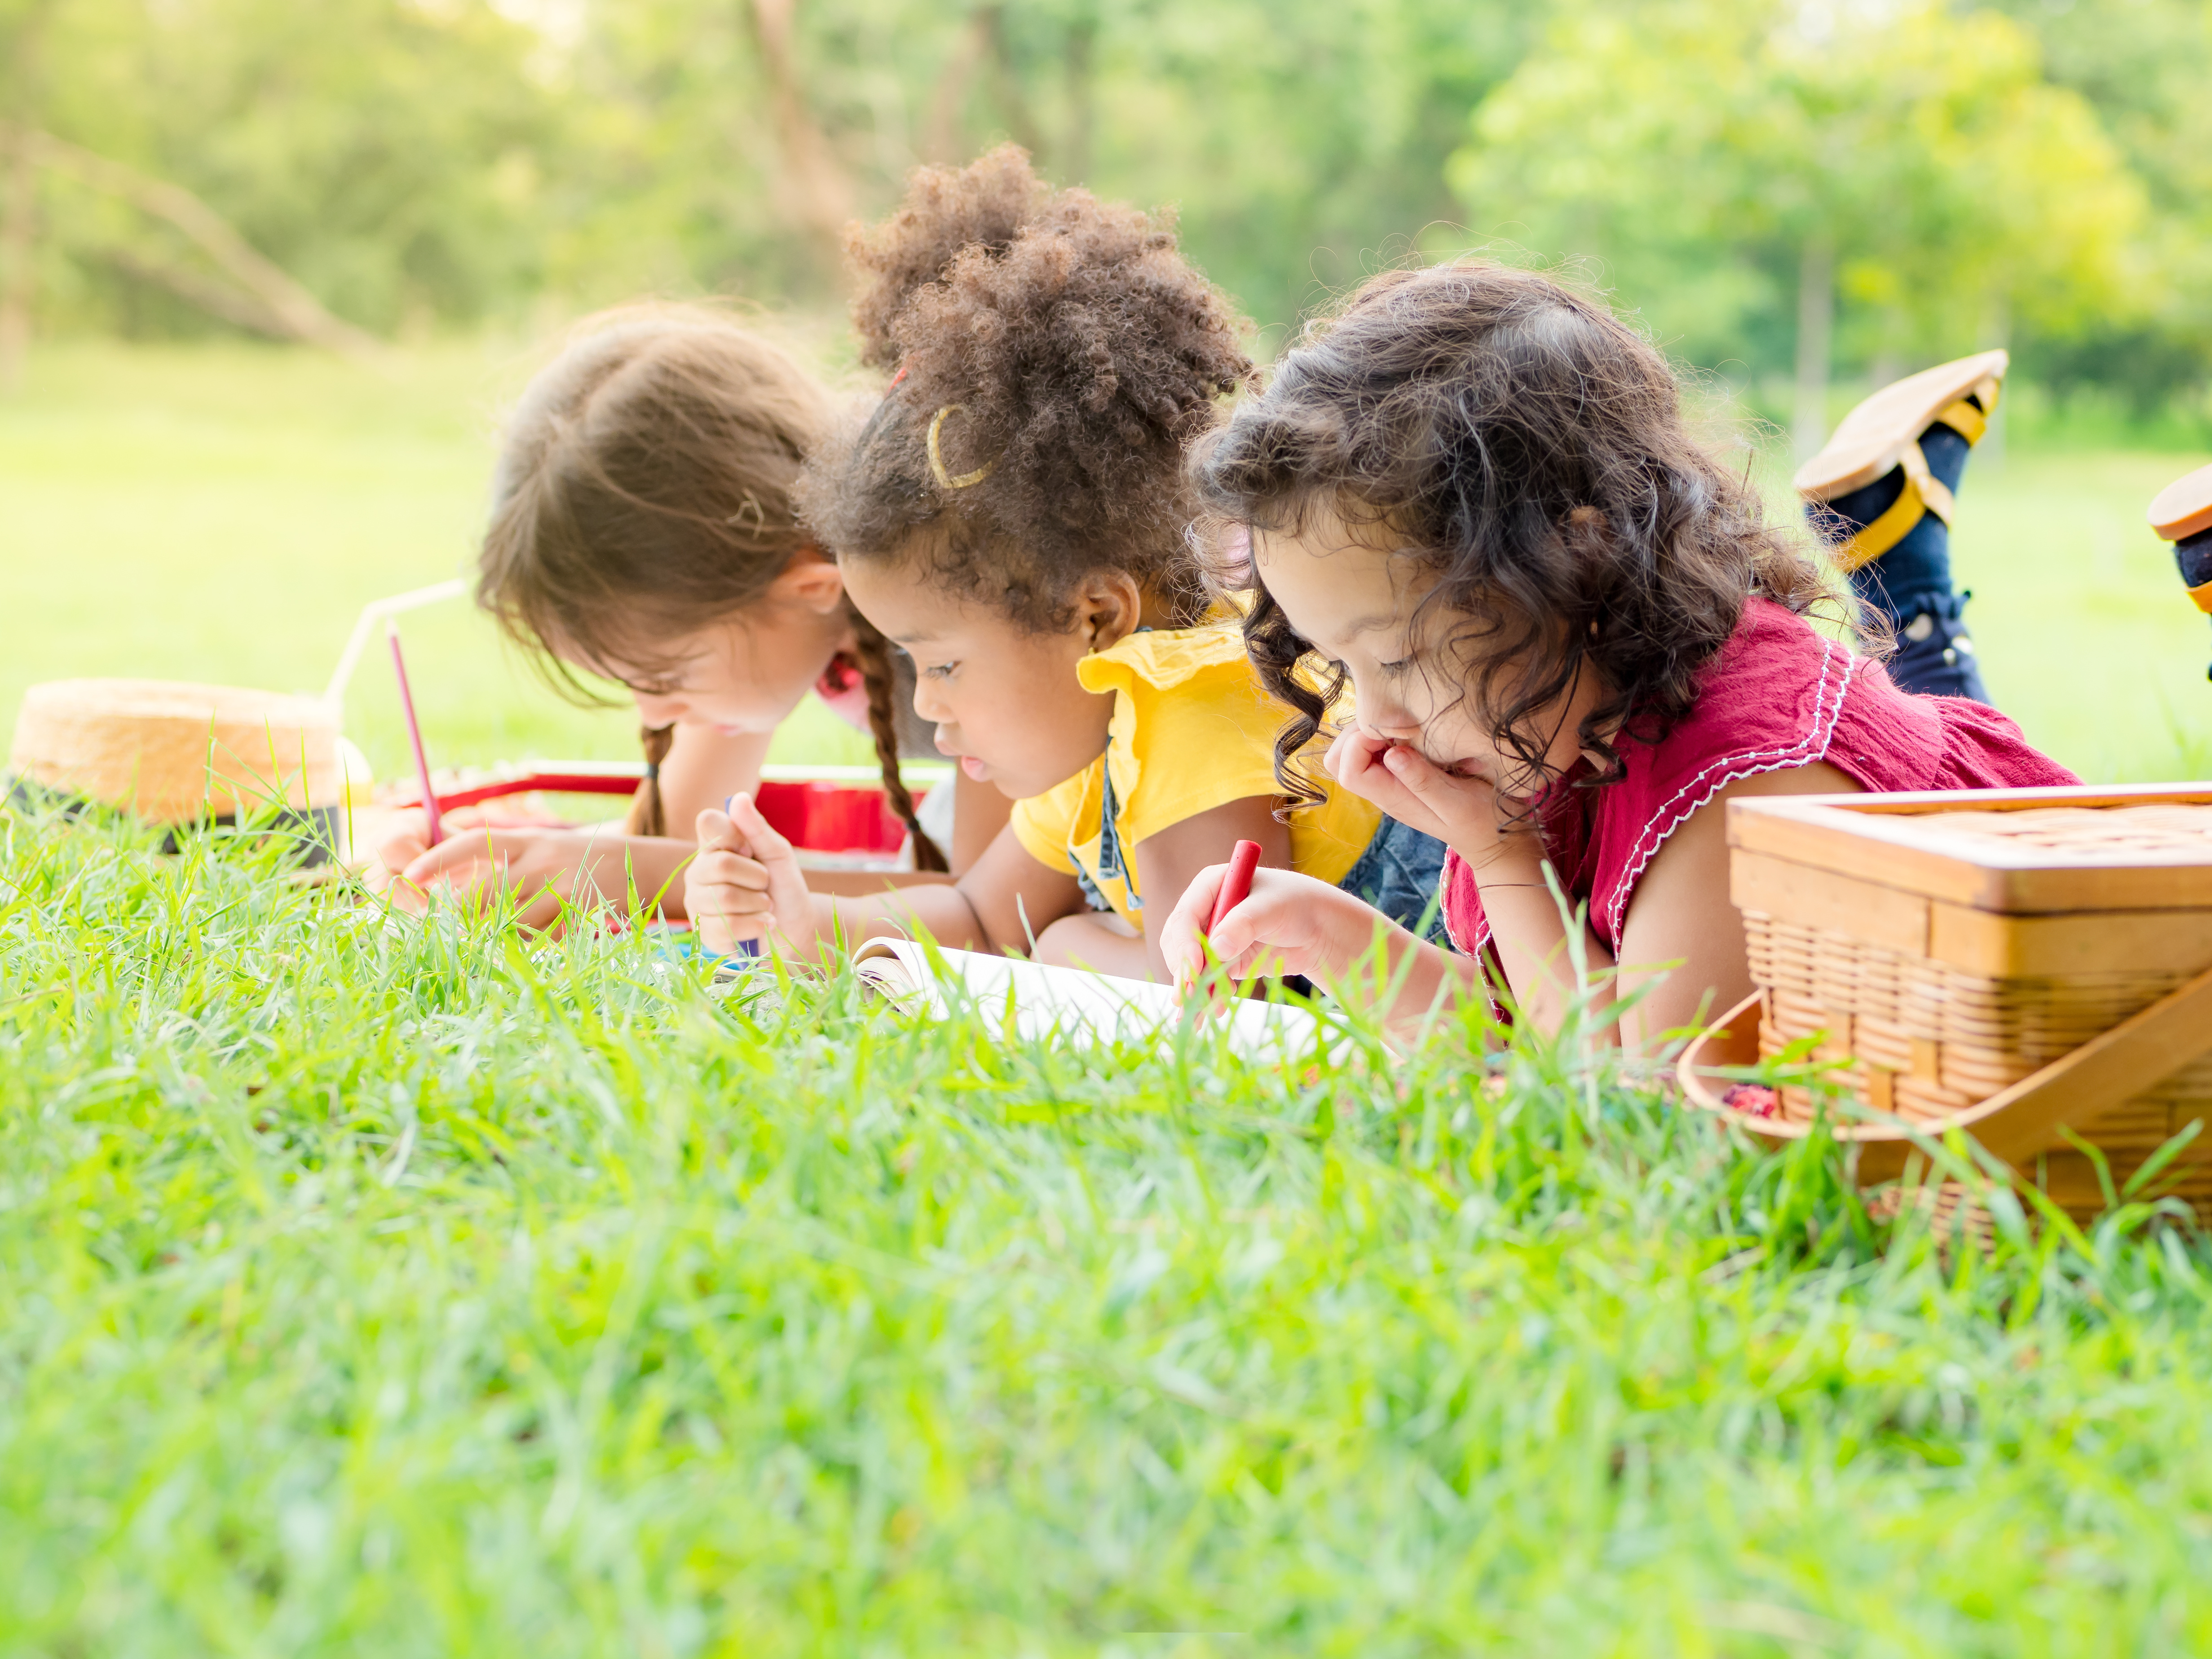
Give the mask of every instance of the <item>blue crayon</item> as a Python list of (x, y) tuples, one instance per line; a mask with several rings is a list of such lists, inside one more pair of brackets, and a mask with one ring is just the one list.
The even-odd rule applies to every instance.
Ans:
[[(744, 958), (757, 958), (759, 955), (759, 942), (754, 939), (738, 941), (738, 953)], [(732, 808), (735, 798), (734, 794), (726, 799), (725, 806), (726, 816), (732, 816)]]

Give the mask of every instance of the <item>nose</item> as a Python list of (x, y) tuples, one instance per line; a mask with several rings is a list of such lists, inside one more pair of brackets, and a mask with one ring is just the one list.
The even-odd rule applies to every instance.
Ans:
[(681, 698), (642, 693), (634, 693), (634, 699), (642, 723), (647, 726), (657, 727), (676, 723), (689, 711), (687, 706)]
[(929, 681), (917, 676), (912, 702), (914, 712), (922, 720), (942, 724), (951, 718), (951, 710)]
[(1419, 735), (1421, 722), (1407, 710), (1401, 701), (1361, 687), (1356, 688), (1358, 726), (1375, 737), (1400, 741), (1409, 741)]

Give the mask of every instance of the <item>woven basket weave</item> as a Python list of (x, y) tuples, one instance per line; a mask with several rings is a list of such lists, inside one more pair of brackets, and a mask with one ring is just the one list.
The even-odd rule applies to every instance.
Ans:
[[(2212, 787), (2145, 791), (2040, 791), (1941, 796), (1844, 796), (1735, 803), (1729, 812), (1735, 901), (1744, 917), (1762, 1058), (1807, 1043), (1861, 1105), (1892, 1118), (1889, 1129), (1859, 1126), (1867, 1153), (1883, 1139), (1910, 1144), (1898, 1123), (1931, 1132), (1962, 1122), (2018, 1173), (2079, 1218), (2106, 1207), (2096, 1165), (2068, 1136), (2095, 1146), (2119, 1187), (2172, 1135), (2212, 1114), (2212, 996), (2187, 1003), (2212, 966)], [(2212, 1221), (2212, 1135), (2202, 1132), (2151, 1189), (2180, 1197)], [(2156, 1077), (2118, 1094), (2078, 1073), (2082, 1058), (2118, 1049), (2124, 1071), (2130, 1048)], [(1748, 1125), (1771, 1136), (1802, 1131), (1819, 1104), (1807, 1088), (1784, 1088), (1776, 1115)], [(2153, 1048), (2107, 1040), (2149, 1021)], [(2030, 1098), (2029, 1123), (2008, 1123), (2014, 1097)], [(1894, 1172), (1895, 1156), (1872, 1157), (1874, 1174)], [(1712, 1103), (1709, 1083), (1692, 1094)]]

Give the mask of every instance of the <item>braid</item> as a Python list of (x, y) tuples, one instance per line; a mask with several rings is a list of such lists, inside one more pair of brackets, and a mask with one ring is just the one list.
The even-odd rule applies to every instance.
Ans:
[(866, 691), (869, 722), (889, 805), (907, 827), (913, 842), (916, 870), (943, 872), (950, 869), (944, 854), (920, 826), (913, 800), (901, 776), (893, 699), (895, 691), (888, 641), (864, 617), (854, 611), (852, 617), (857, 648), (855, 655)]
[(646, 775), (633, 798), (623, 827), (623, 834), (634, 836), (664, 837), (668, 834), (659, 782), (659, 770), (673, 744), (673, 724), (659, 727), (641, 726), (640, 738), (646, 763)]

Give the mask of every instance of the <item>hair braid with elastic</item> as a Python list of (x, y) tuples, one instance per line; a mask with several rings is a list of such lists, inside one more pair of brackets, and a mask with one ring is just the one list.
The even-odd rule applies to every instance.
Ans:
[(912, 836), (915, 868), (919, 871), (945, 872), (950, 869), (945, 855), (920, 824), (915, 803), (900, 774), (895, 702), (896, 688), (888, 640), (863, 617), (854, 611), (852, 618), (856, 644), (855, 658), (866, 692), (868, 719), (888, 804)]
[(665, 805), (659, 782), (660, 769), (673, 744), (674, 725), (658, 726), (641, 726), (640, 738), (646, 765), (646, 774), (632, 799), (623, 830), (626, 836), (666, 837), (667, 832)]

